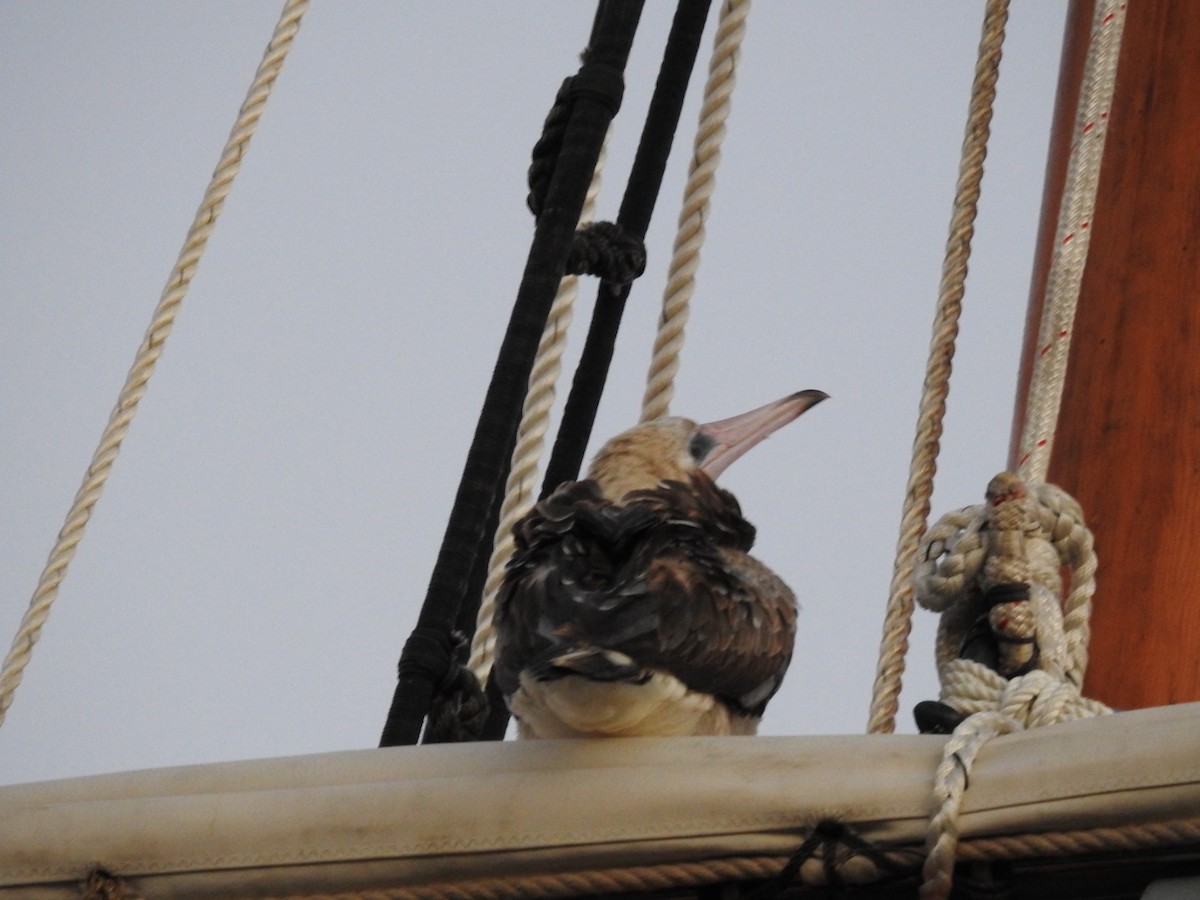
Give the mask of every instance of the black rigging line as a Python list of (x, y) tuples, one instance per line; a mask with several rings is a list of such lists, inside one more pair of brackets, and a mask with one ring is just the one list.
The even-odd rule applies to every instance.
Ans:
[[(641, 137), (616, 221), (626, 234), (643, 240), (653, 213), (706, 20), (711, 0), (681, 0), (675, 15)], [(622, 315), (632, 286), (628, 283), (618, 286), (600, 284), (588, 334), (547, 467), (541, 495), (545, 497), (560, 484), (578, 477), (606, 380)]]
[(484, 529), (498, 489), (505, 481), (523, 401), (540, 337), (565, 267), (582, 207), (609, 123), (619, 107), (623, 90), (623, 73), (643, 5), (642, 0), (600, 0), (587, 52), (570, 90), (573, 101), (557, 161), (536, 226), (523, 277), (480, 416), (417, 625), (404, 646), (398, 666), (398, 682), (380, 741), (383, 747), (417, 742), (436, 687), (445, 681), (454, 647), (452, 630), (463, 602), (477, 555), (488, 537)]
[[(712, 0), (679, 0), (641, 136), (616, 222), (627, 236), (643, 240), (651, 220)], [(542, 491), (543, 498), (564, 481), (577, 479), (608, 374), (619, 326), (632, 285), (601, 282), (588, 333), (546, 471)], [(509, 717), (507, 707), (493, 680), (489, 679), (487, 694), (489, 714), (481, 737), (486, 740), (503, 740)], [(473, 596), (480, 594), (484, 580), (482, 575)], [(494, 520), (489, 534), (495, 530)]]

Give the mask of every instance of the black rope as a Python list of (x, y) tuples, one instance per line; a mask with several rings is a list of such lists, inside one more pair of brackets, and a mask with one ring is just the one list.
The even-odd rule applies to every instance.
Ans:
[(527, 206), (535, 217), (539, 216), (543, 208), (547, 190), (555, 169), (565, 132), (570, 110), (570, 88), (573, 77), (567, 77), (562, 83), (544, 123), (542, 134), (534, 145), (531, 164), (526, 178), (530, 189), (527, 198)]
[(646, 253), (643, 241), (638, 237), (627, 233), (619, 223), (601, 221), (588, 224), (576, 231), (567, 264), (567, 272), (574, 275), (589, 275), (598, 277), (609, 283), (614, 292), (631, 283), (645, 271)]
[(818, 823), (776, 876), (745, 895), (742, 900), (770, 900), (782, 894), (798, 877), (804, 864), (812, 859), (819, 859), (825, 884), (835, 888), (843, 887), (845, 883), (839, 870), (849, 856), (860, 856), (869, 860), (881, 874), (876, 883), (898, 880), (910, 876), (905, 867), (891, 858), (880, 848), (864, 839), (850, 825), (832, 820), (825, 820)]
[[(410, 649), (417, 646), (410, 637), (398, 663), (398, 682), (381, 738), (381, 746), (415, 744), (437, 685), (443, 682), (451, 664), (450, 634), (464, 600), (476, 558), (486, 540), (485, 526), (498, 486), (504, 482), (511, 455), (514, 434), (541, 334), (562, 276), (576, 226), (609, 123), (621, 99), (622, 76), (642, 8), (643, 0), (600, 0), (585, 60), (571, 90), (575, 94), (554, 172), (550, 178), (521, 283), (468, 455), (441, 547), (413, 635), (422, 634), (419, 665), (409, 661)], [(438, 659), (425, 651), (435, 644), (438, 648)]]
[[(622, 234), (642, 242), (651, 220), (712, 0), (680, 0), (671, 26), (647, 116), (616, 222)], [(631, 287), (623, 278), (615, 291), (612, 284), (601, 284), (588, 333), (545, 475), (541, 496), (545, 497), (560, 483), (577, 478), (608, 374), (619, 325)], [(510, 715), (492, 679), (485, 688), (491, 708), (481, 737), (486, 740), (503, 740)]]
[[(646, 234), (655, 206), (712, 0), (680, 0), (673, 20), (650, 105), (617, 220), (625, 234), (642, 240)], [(602, 284), (598, 294), (585, 344), (576, 370), (556, 440), (548, 462), (542, 490), (543, 498), (560, 484), (578, 477), (611, 363), (615, 342), (630, 288), (624, 283), (617, 292)]]
[[(460, 659), (451, 660), (449, 670), (432, 698), (427, 729), (421, 743), (441, 743), (451, 741), (472, 741), (481, 739), (490, 710), (496, 708), (497, 699), (479, 685), (478, 679), (465, 665), (467, 653)], [(455, 634), (468, 635), (474, 634), (491, 555), (489, 539), (497, 530), (504, 491), (498, 488), (494, 493), (491, 506), (483, 531), (485, 543), (480, 546), (460, 605), (455, 628)], [(510, 448), (514, 445), (517, 425), (514, 420)], [(506, 711), (505, 702), (500, 695), (497, 706)], [(460, 719), (457, 724), (450, 724), (453, 717)], [(510, 466), (505, 466), (505, 480)], [(477, 705), (483, 708), (476, 712)]]
[(478, 740), (488, 714), (488, 704), (483, 690), (474, 674), (466, 665), (469, 653), (470, 642), (462, 632), (457, 631), (451, 636), (454, 643), (453, 657), (445, 677), (437, 687), (435, 697), (421, 741), (426, 744), (471, 741)]

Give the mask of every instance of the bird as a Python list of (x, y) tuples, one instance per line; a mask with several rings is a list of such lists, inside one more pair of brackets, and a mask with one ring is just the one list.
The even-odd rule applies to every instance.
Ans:
[(823, 391), (806, 389), (737, 416), (703, 425), (679, 416), (648, 421), (614, 437), (599, 450), (584, 479), (560, 485), (513, 526), (515, 547), (496, 600), (494, 676), (515, 720), (519, 739), (754, 734), (792, 659), (798, 607), (794, 594), (776, 574), (749, 553), (757, 533), (732, 494), (713, 480), (749, 449), (829, 396)]

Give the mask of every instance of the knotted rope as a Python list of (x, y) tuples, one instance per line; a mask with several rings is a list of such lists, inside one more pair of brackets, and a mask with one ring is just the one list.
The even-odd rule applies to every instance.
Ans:
[(309, 5), (308, 0), (287, 0), (202, 200), (162, 294), (152, 314), (151, 321), (59, 535), (0, 672), (0, 720), (2, 724), (68, 568), (105, 485), (166, 342), (257, 126), (271, 91), (299, 29), (301, 19)]
[[(1084, 263), (1108, 112), (1111, 104), (1125, 5), (1119, 0), (1097, 2), (1060, 219), (1024, 434), (1019, 471), (1033, 484), (1028, 502), (1025, 485), (1007, 472), (989, 486), (989, 507), (951, 515), (925, 534), (972, 230), (1008, 5), (1004, 0), (988, 1), (938, 307), (869, 722), (870, 732), (893, 731), (915, 592), (923, 605), (942, 612), (937, 648), (942, 701), (955, 717), (966, 716), (954, 729), (938, 773), (922, 897), (947, 897), (952, 882), (958, 811), (973, 758), (991, 737), (1018, 729), (1107, 712), (1105, 707), (1078, 694), (1087, 661), (1088, 625), (1096, 559), (1077, 504), (1044, 482), (1062, 388), (1071, 325)], [(1060, 574), (1064, 564), (1071, 570), (1071, 586), (1060, 604)]]
[[(1087, 663), (1087, 637), (1096, 568), (1093, 540), (1077, 502), (1058, 487), (1047, 484), (1027, 486), (1011, 473), (1000, 473), (989, 484), (986, 503), (946, 515), (928, 531), (920, 545), (921, 562), (915, 576), (915, 599), (924, 607), (941, 614), (936, 650), (942, 703), (961, 718), (947, 743), (935, 778), (935, 812), (929, 825), (922, 897), (941, 898), (949, 895), (958, 836), (957, 819), (975, 756), (992, 737), (1023, 729), (1104, 714), (1108, 708), (1079, 694)], [(1066, 594), (1062, 599), (1064, 569), (1068, 574)]]
[(725, 123), (730, 113), (732, 93), (736, 83), (736, 70), (750, 6), (749, 0), (725, 0), (721, 8), (689, 171), (663, 301), (663, 305), (644, 397), (641, 418), (644, 422), (667, 415), (692, 298), (712, 195), (715, 188), (715, 173), (720, 161), (721, 148), (726, 132)]

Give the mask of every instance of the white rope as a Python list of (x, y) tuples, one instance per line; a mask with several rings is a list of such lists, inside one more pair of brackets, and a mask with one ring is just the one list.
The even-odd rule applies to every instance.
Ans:
[[(1124, 0), (1101, 0), (1096, 5), (1063, 195), (1019, 454), (1019, 477), (1005, 473), (992, 481), (987, 507), (955, 514), (946, 534), (935, 526), (921, 543), (926, 561), (915, 582), (922, 604), (941, 611), (937, 652), (942, 701), (966, 716), (947, 743), (935, 783), (936, 810), (930, 823), (921, 897), (940, 900), (950, 894), (958, 835), (957, 817), (974, 757), (991, 738), (1012, 731), (1111, 712), (1104, 704), (1080, 696), (1087, 659), (1090, 611), (1096, 565), (1092, 541), (1077, 504), (1057, 488), (1044, 484), (1060, 407), (1072, 328), (1087, 252), (1125, 14)], [(994, 666), (957, 658), (972, 630), (994, 635), (997, 648)], [(991, 587), (1013, 583), (1027, 585), (1028, 600), (984, 606), (983, 598)], [(997, 501), (993, 487), (1016, 487), (1021, 503)], [(1060, 603), (1061, 569), (1065, 564), (1072, 574), (1068, 594)]]
[[(555, 401), (556, 387), (578, 290), (578, 277), (569, 275), (562, 279), (540, 340), (531, 374), (495, 534), (468, 664), (481, 685), (486, 684), (494, 659), (495, 645), (494, 616), (496, 598), (504, 578), (505, 568), (514, 550), (513, 527), (533, 506), (537, 491), (537, 476), (551, 409)], [(612, 130), (610, 125), (581, 212), (580, 225), (590, 222), (594, 217), (608, 143)]]
[(973, 232), (1008, 10), (1008, 0), (988, 0), (972, 91), (946, 252), (905, 500), (903, 506), (896, 558), (887, 607), (868, 726), (870, 733), (891, 733), (894, 729), (913, 609), (912, 580), (917, 548), (927, 523), (946, 402)]
[(1125, 0), (1106, 0), (1096, 3), (1090, 43), (1082, 81), (1068, 168), (1060, 206), (1055, 246), (1047, 280), (1042, 319), (1019, 450), (1018, 472), (1025, 481), (1044, 481), (1048, 468), (1063, 390), (1075, 313), (1087, 256), (1101, 164), (1115, 84), (1126, 5)]
[(62, 582), (115, 460), (180, 308), (262, 113), (267, 99), (299, 29), (300, 22), (309, 0), (287, 0), (207, 189), (152, 318), (84, 478), (49, 557), (0, 672), (0, 720), (2, 724)]
[[(949, 895), (958, 840), (958, 816), (974, 757), (992, 737), (1014, 731), (1109, 713), (1109, 708), (1079, 693), (1087, 665), (1087, 636), (1096, 567), (1093, 541), (1077, 502), (1058, 487), (1046, 483), (1026, 485), (1009, 472), (992, 478), (984, 504), (949, 514), (929, 529), (920, 546), (921, 563), (914, 578), (916, 600), (924, 607), (941, 613), (936, 651), (942, 703), (965, 716), (944, 748), (934, 787), (935, 812), (930, 822), (921, 897), (943, 898)], [(1062, 569), (1069, 572), (1069, 584), (1063, 599)], [(986, 665), (977, 658), (991, 655)]]
[[(1023, 485), (1030, 496), (1019, 504), (1017, 521), (1006, 524), (1000, 520), (1001, 509), (988, 502), (946, 514), (927, 531), (919, 546), (919, 564), (914, 575), (915, 597), (922, 607), (941, 614), (936, 652), (939, 673), (955, 660), (971, 626), (983, 611), (980, 593), (999, 583), (1029, 583), (1034, 600), (1043, 611), (1039, 644), (1043, 649), (1043, 664), (1078, 686), (1082, 683), (1087, 664), (1087, 644), (1097, 562), (1092, 534), (1086, 525), (1078, 502), (1058, 486), (1043, 484)], [(1021, 529), (1022, 544), (1005, 554), (999, 552), (1006, 533)], [(1069, 571), (1067, 594), (1059, 604), (1061, 566)], [(993, 484), (1004, 478), (1020, 483), (1014, 476), (1005, 474), (993, 479)]]
[(736, 70), (750, 6), (749, 0), (724, 0), (718, 24), (681, 211), (644, 398), (641, 418), (643, 422), (667, 415), (674, 390), (674, 383), (695, 283), (715, 179), (736, 79)]

